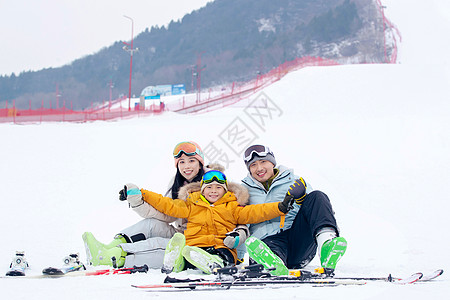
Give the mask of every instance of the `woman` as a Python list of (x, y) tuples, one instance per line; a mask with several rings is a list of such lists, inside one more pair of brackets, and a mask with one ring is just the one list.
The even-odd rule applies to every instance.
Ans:
[[(97, 241), (90, 231), (83, 234), (88, 263), (95, 265), (114, 265), (112, 257), (115, 257), (118, 267), (124, 266), (128, 267), (147, 264), (151, 268), (162, 268), (164, 252), (169, 239), (177, 232), (185, 232), (186, 219), (179, 219), (163, 214), (146, 202), (138, 195), (130, 195), (124, 197), (124, 190), (131, 190), (136, 187), (132, 184), (127, 184), (121, 192), (121, 200), (128, 200), (130, 207), (144, 219), (118, 233), (112, 242), (106, 245)], [(176, 145), (173, 152), (175, 164), (177, 171), (165, 196), (176, 199), (181, 187), (192, 182), (200, 182), (203, 175), (209, 168), (204, 166), (204, 155), (199, 145), (194, 142), (182, 142)], [(241, 225), (228, 235), (223, 242), (231, 248), (243, 243), (248, 235), (248, 229), (245, 225)], [(220, 166), (213, 166), (214, 169), (224, 169)]]

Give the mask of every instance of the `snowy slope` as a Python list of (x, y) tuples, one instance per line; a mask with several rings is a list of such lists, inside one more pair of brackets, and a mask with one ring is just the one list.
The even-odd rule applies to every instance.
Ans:
[[(60, 264), (63, 257), (70, 252), (79, 252), (85, 258), (81, 235), (84, 231), (92, 231), (100, 241), (108, 242), (120, 229), (141, 220), (126, 205), (118, 200), (118, 192), (126, 181), (162, 193), (175, 170), (170, 153), (177, 141), (193, 139), (204, 147), (212, 143), (226, 151), (232, 161), (228, 167), (227, 176), (234, 181), (239, 181), (247, 174), (243, 163), (221, 139), (237, 118), (251, 127), (258, 137), (255, 141), (269, 145), (275, 153), (278, 162), (294, 168), (297, 174), (306, 178), (314, 187), (327, 193), (332, 201), (342, 233), (349, 241), (348, 252), (338, 265), (339, 275), (407, 275), (414, 272), (444, 268), (447, 272), (435, 283), (404, 286), (375, 283), (360, 287), (315, 288), (311, 287), (285, 288), (278, 290), (190, 292), (181, 296), (194, 299), (246, 297), (261, 299), (281, 298), (334, 299), (368, 299), (408, 297), (412, 299), (445, 297), (450, 292), (448, 252), (450, 248), (448, 232), (450, 149), (450, 90), (449, 36), (450, 30), (449, 5), (441, 1), (428, 1), (426, 10), (419, 1), (383, 1), (387, 7), (386, 14), (400, 29), (403, 39), (400, 50), (400, 65), (361, 65), (308, 68), (290, 74), (263, 92), (279, 109), (259, 127), (242, 109), (242, 105), (193, 116), (172, 114), (115, 122), (99, 122), (84, 124), (0, 125), (2, 167), (0, 171), (1, 193), (0, 209), (2, 234), (0, 253), (0, 271), (5, 273), (15, 250), (25, 250), (31, 266), (28, 274), (37, 274), (46, 266)], [(154, 295), (132, 289), (130, 285), (162, 281), (164, 276), (156, 269), (146, 274), (88, 278), (65, 278), (50, 280), (0, 279), (0, 295), (2, 299), (107, 299), (123, 297), (146, 299)], [(158, 294), (159, 299), (170, 299), (179, 294)]]

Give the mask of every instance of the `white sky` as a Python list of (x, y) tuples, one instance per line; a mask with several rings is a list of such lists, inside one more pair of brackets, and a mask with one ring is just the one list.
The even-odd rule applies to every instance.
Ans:
[(186, 14), (206, 5), (210, 0), (109, 0), (0, 0), (0, 75), (10, 75), (14, 72), (17, 76), (21, 71), (38, 70), (50, 67), (59, 67), (86, 55), (92, 54), (120, 40), (127, 41), (131, 39), (131, 21), (122, 16), (126, 15), (134, 19), (134, 36), (154, 25), (166, 25), (172, 20), (178, 20)]

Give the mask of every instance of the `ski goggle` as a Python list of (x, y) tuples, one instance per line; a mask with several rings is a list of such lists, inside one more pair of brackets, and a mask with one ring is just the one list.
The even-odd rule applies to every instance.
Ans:
[(212, 170), (205, 173), (202, 178), (201, 185), (206, 184), (208, 184), (214, 181), (215, 181), (221, 184), (226, 184), (227, 182), (226, 176), (221, 172), (216, 170)]
[(246, 163), (250, 161), (256, 153), (259, 157), (264, 157), (268, 155), (268, 154), (272, 154), (273, 155), (272, 151), (267, 147), (262, 145), (253, 145), (246, 149), (244, 153), (244, 160)]
[(188, 156), (192, 156), (196, 154), (200, 155), (203, 159), (204, 156), (202, 152), (197, 146), (197, 145), (191, 142), (181, 142), (176, 145), (173, 151), (174, 158), (179, 158), (183, 153), (187, 155)]

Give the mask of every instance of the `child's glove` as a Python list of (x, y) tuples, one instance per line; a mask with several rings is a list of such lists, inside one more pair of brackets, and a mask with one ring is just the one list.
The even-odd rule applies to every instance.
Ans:
[(306, 184), (303, 178), (301, 176), (299, 179), (295, 180), (293, 184), (289, 187), (287, 194), (293, 196), (294, 199), (297, 204), (301, 204), (304, 199), (306, 195)]
[(285, 214), (286, 214), (290, 211), (289, 210), (293, 208), (293, 205), (294, 199), (292, 195), (289, 195), (289, 193), (287, 193), (283, 201), (278, 203), (278, 206), (279, 210)]
[(231, 249), (234, 249), (244, 243), (247, 238), (249, 234), (247, 226), (243, 225), (238, 225), (241, 226), (245, 226), (245, 228), (243, 227), (238, 227), (233, 230), (233, 231), (226, 233), (226, 237), (223, 241), (225, 246)]

